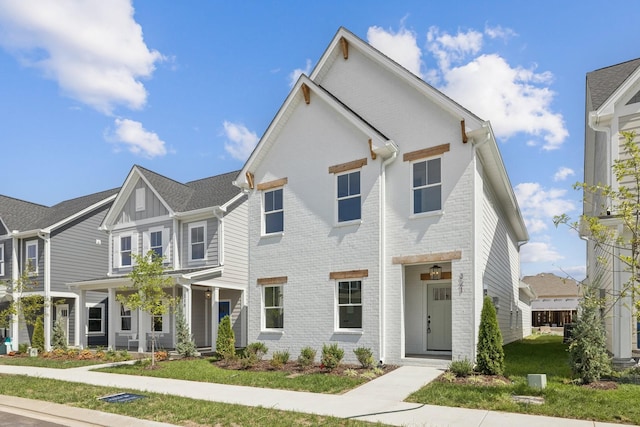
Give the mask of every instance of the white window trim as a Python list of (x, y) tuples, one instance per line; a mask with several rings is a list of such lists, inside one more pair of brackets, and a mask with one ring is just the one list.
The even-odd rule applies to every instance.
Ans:
[[(127, 232), (116, 235), (116, 244), (117, 268), (132, 268), (135, 264), (134, 254), (138, 255), (138, 245), (137, 234), (133, 232)], [(131, 237), (131, 265), (122, 265), (122, 260), (121, 239), (127, 237)]]
[[(420, 218), (436, 216), (440, 216), (444, 214), (442, 193), (443, 185), (443, 155), (435, 155), (437, 156), (432, 156), (414, 160), (410, 164), (409, 182), (410, 194), (409, 218)], [(417, 213), (414, 213), (414, 192), (416, 188), (413, 185), (413, 178), (414, 164), (425, 162), (438, 158), (440, 159), (440, 184), (441, 192), (440, 209), (436, 210)], [(419, 188), (426, 188), (435, 186), (435, 184), (428, 186), (423, 186)]]
[[(364, 282), (363, 278), (349, 278), (347, 279), (343, 279), (335, 280), (334, 293), (335, 291), (334, 300), (334, 316), (335, 320), (334, 327), (334, 333), (351, 334), (362, 334), (364, 330), (364, 303), (363, 298)], [(360, 307), (362, 307), (361, 321), (362, 325), (360, 328), (340, 328), (340, 318), (339, 291), (339, 282), (351, 282), (355, 281), (359, 281), (361, 288), (360, 290), (361, 294), (361, 298)]]
[(126, 305), (119, 302), (117, 302), (118, 306), (117, 317), (116, 332), (123, 333), (133, 334), (137, 333), (137, 316), (135, 310), (130, 310), (131, 326), (131, 330), (123, 330), (121, 321), (123, 317), (121, 314), (123, 306), (126, 310)]
[[(85, 304), (87, 316), (86, 318), (87, 320), (87, 335), (96, 336), (105, 334), (105, 304), (101, 303), (87, 303)], [(96, 331), (90, 332), (88, 327), (90, 318), (89, 316), (90, 308), (95, 308), (97, 307), (101, 308), (101, 331)]]
[(29, 240), (31, 241), (26, 241), (25, 246), (25, 256), (24, 260), (25, 264), (25, 269), (26, 269), (29, 263), (28, 252), (29, 254), (29, 247), (34, 246), (35, 246), (35, 264), (34, 262), (33, 267), (34, 269), (28, 274), (33, 275), (37, 275), (38, 273), (38, 240)]
[[(264, 237), (280, 236), (284, 234), (284, 223), (285, 201), (285, 194), (284, 185), (279, 187), (270, 188), (267, 190), (263, 190), (261, 197), (261, 236)], [(269, 211), (270, 215), (272, 213), (283, 212), (283, 230), (275, 232), (267, 233), (266, 228), (266, 217), (267, 213), (265, 209), (265, 197), (267, 193), (273, 192), (278, 190), (282, 190), (282, 210), (277, 210)]]
[(140, 188), (136, 188), (135, 191), (135, 211), (137, 212), (144, 211), (146, 208), (146, 192), (144, 187)]
[[(201, 221), (188, 224), (188, 263), (202, 263), (207, 261), (207, 225), (206, 221)], [(202, 259), (192, 259), (192, 249), (191, 232), (192, 228), (196, 228), (198, 227), (203, 227), (204, 251)]]
[(284, 284), (278, 284), (274, 285), (261, 285), (261, 300), (262, 304), (261, 311), (261, 331), (271, 333), (284, 333), (284, 318), (283, 321), (283, 328), (266, 328), (266, 310), (267, 308), (265, 298), (265, 293), (266, 288), (280, 287), (283, 297), (282, 305), (280, 307), (276, 306), (271, 306), (268, 308), (281, 308), (283, 311), (283, 317), (284, 315)]
[(162, 254), (164, 259), (163, 263), (166, 264), (170, 262), (169, 250), (170, 246), (170, 232), (169, 228), (158, 226), (156, 227), (152, 227), (143, 233), (143, 254), (146, 255), (148, 251), (152, 249), (151, 244), (151, 234), (155, 232), (161, 232), (162, 236)]
[[(363, 209), (362, 196), (362, 168), (356, 168), (358, 169), (353, 169), (340, 173), (334, 174), (334, 189), (333, 193), (334, 199), (334, 223), (335, 227), (349, 226), (351, 225), (362, 224)], [(340, 199), (338, 197), (338, 177), (349, 174), (357, 172), (360, 174), (360, 192), (357, 197), (360, 197), (360, 218), (352, 220), (346, 221), (339, 221), (339, 200), (344, 200), (355, 197), (357, 196), (351, 196)]]
[(4, 276), (5, 274), (5, 265), (4, 258), (5, 252), (4, 250), (5, 246), (3, 242), (1, 245), (0, 243), (0, 276)]

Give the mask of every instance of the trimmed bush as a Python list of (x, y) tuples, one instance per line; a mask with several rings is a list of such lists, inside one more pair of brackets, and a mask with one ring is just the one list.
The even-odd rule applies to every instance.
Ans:
[(301, 367), (305, 368), (311, 366), (315, 363), (316, 350), (310, 347), (305, 347), (301, 349), (300, 354), (298, 358), (298, 363)]
[(456, 360), (451, 362), (448, 368), (449, 371), (457, 377), (465, 378), (473, 374), (474, 370), (474, 366), (472, 362), (465, 358), (466, 359)]
[(271, 366), (278, 369), (285, 365), (288, 362), (290, 355), (288, 351), (275, 351), (272, 356), (271, 363), (270, 361)]
[(344, 356), (344, 350), (339, 348), (337, 342), (329, 345), (323, 345), (322, 351), (321, 364), (324, 368), (330, 371), (338, 367)]
[(44, 324), (42, 316), (39, 316), (36, 321), (34, 326), (31, 345), (32, 348), (37, 348), (40, 352), (44, 352)]
[(64, 329), (61, 320), (57, 320), (53, 325), (52, 344), (53, 349), (60, 350), (67, 350), (67, 341)]
[(485, 296), (481, 316), (477, 348), (477, 368), (480, 373), (487, 375), (501, 375), (504, 371), (504, 351), (502, 346), (503, 342), (497, 319), (495, 308), (491, 297)]
[(261, 360), (268, 351), (268, 348), (264, 343), (260, 342), (253, 342), (248, 345), (245, 349), (245, 355), (248, 354), (252, 354), (256, 356), (257, 360)]
[(236, 358), (235, 349), (235, 335), (232, 329), (230, 318), (228, 315), (222, 318), (218, 327), (218, 334), (216, 342), (216, 352), (223, 360), (232, 360)]
[(359, 347), (352, 351), (356, 356), (358, 361), (361, 365), (362, 368), (368, 369), (373, 367), (375, 363), (372, 350), (369, 348), (363, 347)]
[[(176, 352), (184, 357), (194, 357), (197, 353), (197, 348), (191, 334), (190, 335), (188, 324), (187, 324), (183, 309), (182, 304), (178, 303), (176, 309), (176, 337), (177, 341), (176, 346)], [(234, 338), (234, 352), (235, 350), (235, 336)]]

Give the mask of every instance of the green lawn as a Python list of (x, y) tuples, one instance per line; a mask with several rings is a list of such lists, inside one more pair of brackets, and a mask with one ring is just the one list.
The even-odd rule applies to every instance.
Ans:
[[(251, 407), (190, 399), (167, 395), (142, 392), (131, 390), (95, 386), (48, 379), (22, 376), (0, 375), (0, 394), (53, 402), (78, 407), (131, 416), (136, 418), (151, 420), (192, 427), (209, 425), (222, 426), (291, 426), (295, 425), (350, 426), (366, 426), (372, 424), (359, 421), (257, 407)], [(146, 398), (126, 403), (106, 403), (97, 399), (99, 397), (120, 392), (128, 392), (143, 394)]]
[(94, 365), (99, 364), (110, 363), (103, 360), (89, 360), (67, 359), (51, 359), (39, 357), (18, 357), (14, 356), (12, 357), (0, 357), (0, 365), (29, 366), (51, 368), (63, 369)]
[[(562, 344), (562, 336), (537, 336), (518, 342), (509, 344), (504, 347), (506, 368), (505, 374), (514, 383), (501, 386), (461, 385), (434, 381), (408, 397), (407, 401), (437, 405), (483, 409), (609, 422), (640, 424), (640, 405), (636, 404), (640, 399), (640, 385), (620, 384), (617, 390), (595, 390), (572, 384), (568, 360), (567, 345)], [(527, 374), (547, 374), (547, 388), (543, 390), (533, 389), (527, 386)], [(513, 395), (542, 396), (546, 402), (541, 405), (515, 403), (511, 400)]]
[(138, 365), (123, 365), (114, 367), (98, 369), (97, 371), (124, 374), (148, 376), (196, 381), (290, 390), (337, 394), (354, 388), (368, 380), (358, 377), (351, 377), (319, 373), (305, 374), (293, 377), (288, 377), (289, 373), (284, 371), (277, 371), (261, 372), (238, 370), (226, 370), (213, 365), (211, 358), (158, 362), (158, 369), (146, 369)]

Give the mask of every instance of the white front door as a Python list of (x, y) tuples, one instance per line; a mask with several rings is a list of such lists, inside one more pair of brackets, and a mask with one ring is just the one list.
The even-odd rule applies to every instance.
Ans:
[(65, 335), (67, 345), (69, 341), (69, 304), (61, 304), (56, 306), (56, 322), (60, 322)]
[(452, 344), (451, 329), (451, 323), (452, 319), (451, 312), (451, 284), (429, 284), (427, 287), (427, 348), (428, 351), (451, 351)]

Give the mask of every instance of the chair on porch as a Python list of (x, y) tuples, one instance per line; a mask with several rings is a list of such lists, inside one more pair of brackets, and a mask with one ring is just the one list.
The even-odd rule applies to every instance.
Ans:
[(130, 333), (132, 334), (127, 334), (127, 350), (130, 350), (130, 345), (132, 342), (138, 344), (139, 344), (139, 340), (136, 333)]

